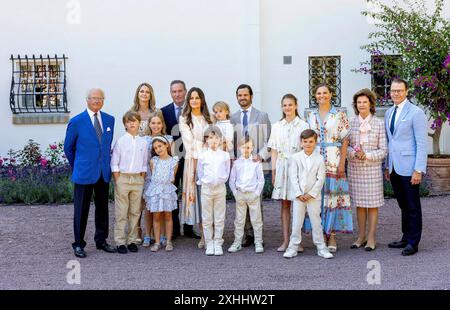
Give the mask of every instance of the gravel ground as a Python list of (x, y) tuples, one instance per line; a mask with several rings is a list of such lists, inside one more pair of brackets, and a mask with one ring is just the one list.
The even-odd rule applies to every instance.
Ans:
[[(148, 249), (141, 247), (139, 252), (125, 255), (111, 254), (96, 250), (93, 238), (93, 207), (90, 214), (86, 238), (88, 244), (85, 249), (89, 257), (79, 260), (81, 269), (81, 284), (67, 284), (66, 276), (69, 270), (66, 266), (70, 260), (76, 259), (71, 248), (73, 205), (49, 206), (0, 206), (0, 289), (165, 289), (198, 289), (207, 290), (238, 289), (243, 290), (326, 289), (450, 289), (450, 240), (449, 235), (450, 213), (450, 196), (427, 198), (422, 200), (424, 231), (418, 254), (410, 257), (401, 257), (400, 250), (387, 248), (387, 243), (400, 238), (400, 211), (395, 200), (386, 200), (386, 204), (380, 211), (377, 249), (373, 252), (366, 252), (361, 249), (349, 249), (357, 234), (338, 236), (338, 251), (334, 260), (326, 260), (317, 256), (309, 235), (305, 237), (305, 252), (293, 259), (285, 259), (276, 251), (281, 239), (281, 232), (278, 202), (264, 201), (264, 239), (267, 252), (255, 255), (253, 246), (233, 254), (225, 252), (223, 257), (207, 257), (202, 250), (197, 249), (195, 240), (181, 237), (174, 242), (175, 250), (171, 253), (161, 252), (153, 253)], [(234, 202), (229, 202), (224, 237), (226, 251), (233, 238)], [(380, 263), (380, 283), (369, 285), (366, 279), (369, 272), (368, 262), (374, 260)], [(110, 224), (110, 242), (112, 243), (113, 230)], [(113, 215), (113, 205), (110, 205), (110, 215)]]

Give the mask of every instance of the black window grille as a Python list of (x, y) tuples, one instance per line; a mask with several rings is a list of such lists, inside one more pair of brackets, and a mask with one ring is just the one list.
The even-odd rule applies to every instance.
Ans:
[(41, 55), (37, 57), (33, 54), (31, 58), (26, 55), (22, 57), (19, 54), (16, 58), (11, 54), (12, 70), (12, 78), (10, 96), (10, 106), (11, 110), (14, 114), (27, 113), (43, 113), (68, 112), (66, 86), (66, 61), (67, 57), (64, 55), (60, 57), (56, 55), (53, 57), (47, 55), (47, 57)]
[(331, 88), (332, 92), (332, 97), (331, 102), (333, 106), (340, 107), (341, 105), (341, 56), (310, 56), (309, 59), (309, 93), (310, 91), (309, 106), (312, 107), (317, 107), (314, 90), (320, 84), (325, 83)]
[(399, 65), (402, 61), (402, 55), (371, 55), (371, 65), (372, 71), (371, 78), (372, 90), (376, 93), (377, 97), (377, 106), (389, 106), (393, 104), (390, 95), (390, 86), (391, 82), (394, 77), (398, 76), (399, 72), (398, 71)]

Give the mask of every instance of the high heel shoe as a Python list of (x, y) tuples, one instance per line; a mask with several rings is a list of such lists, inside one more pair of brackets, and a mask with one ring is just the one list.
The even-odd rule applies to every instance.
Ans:
[(374, 247), (367, 245), (365, 247), (365, 251), (374, 251), (376, 249), (376, 245), (372, 246)]
[(360, 243), (355, 242), (349, 247), (352, 249), (356, 249), (361, 247), (366, 246), (367, 242), (367, 240), (363, 242), (359, 244)]

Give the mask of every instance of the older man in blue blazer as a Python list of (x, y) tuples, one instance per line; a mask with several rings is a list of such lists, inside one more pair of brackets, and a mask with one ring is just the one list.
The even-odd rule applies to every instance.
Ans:
[(407, 82), (401, 79), (393, 79), (390, 91), (394, 106), (387, 111), (385, 118), (385, 123), (388, 140), (388, 156), (386, 160), (385, 175), (388, 180), (390, 180), (402, 214), (402, 231), (403, 235), (400, 241), (391, 242), (388, 246), (391, 248), (403, 248), (402, 255), (406, 256), (415, 254), (418, 250), (418, 246), (421, 238), (422, 228), (422, 216), (419, 192), (419, 186), (422, 180), (422, 174), (426, 172), (427, 158), (427, 127), (428, 123), (424, 111), (412, 103), (407, 99), (408, 91), (408, 87)]
[(111, 144), (113, 139), (114, 125), (114, 117), (100, 111), (104, 103), (104, 92), (100, 89), (91, 89), (87, 96), (87, 109), (70, 120), (67, 129), (64, 144), (64, 152), (73, 170), (72, 177), (74, 184), (74, 233), (75, 241), (72, 245), (75, 256), (82, 258), (87, 257), (84, 248), (86, 244), (84, 238), (91, 200), (94, 192), (95, 212), (95, 234), (94, 238), (97, 249), (103, 250), (107, 252), (113, 253), (117, 250), (106, 242), (109, 231), (108, 196), (109, 192), (109, 184), (111, 177), (110, 163), (111, 157)]

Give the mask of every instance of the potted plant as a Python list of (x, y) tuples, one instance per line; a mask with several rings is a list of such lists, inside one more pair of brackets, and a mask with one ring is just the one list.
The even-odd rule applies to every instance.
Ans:
[[(444, 0), (434, 0), (434, 12), (428, 13), (425, 0), (408, 0), (394, 1), (392, 6), (385, 4), (380, 0), (366, 0), (377, 10), (361, 12), (364, 16), (372, 18), (375, 22), (375, 30), (368, 35), (371, 42), (360, 47), (373, 55), (394, 54), (400, 55), (400, 61), (393, 63), (395, 70), (387, 68), (383, 72), (393, 78), (399, 76), (411, 82), (410, 91), (411, 101), (423, 107), (432, 122), (430, 136), (433, 140), (433, 154), (428, 157), (427, 179), (431, 193), (438, 194), (450, 191), (450, 155), (441, 154), (439, 142), (443, 126), (450, 121), (450, 22), (443, 17)], [(360, 67), (357, 71), (373, 75), (373, 68)]]

